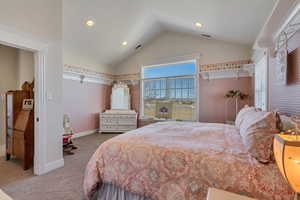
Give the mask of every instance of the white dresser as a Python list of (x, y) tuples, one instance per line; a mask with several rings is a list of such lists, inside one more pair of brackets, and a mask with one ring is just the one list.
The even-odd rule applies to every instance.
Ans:
[(100, 114), (100, 133), (103, 132), (126, 132), (132, 130), (137, 129), (137, 113), (133, 111), (129, 111), (124, 112), (112, 110), (110, 110)]
[(126, 84), (122, 83), (118, 83), (113, 86), (112, 90), (111, 101), (111, 110), (106, 110), (105, 112), (100, 114), (100, 121), (99, 119), (100, 124), (100, 128), (99, 132), (114, 132), (118, 133), (121, 132), (126, 132), (132, 130), (137, 129), (137, 114), (134, 110), (130, 110), (130, 92), (129, 88)]

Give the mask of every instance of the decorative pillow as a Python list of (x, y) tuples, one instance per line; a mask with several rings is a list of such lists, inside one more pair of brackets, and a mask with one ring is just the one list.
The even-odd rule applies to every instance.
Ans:
[(295, 127), (291, 122), (291, 117), (290, 117), (286, 115), (280, 115), (280, 117), (282, 124), (281, 131), (287, 131), (295, 128)]
[(255, 112), (256, 110), (256, 108), (254, 107), (250, 107), (247, 105), (242, 109), (241, 109), (236, 118), (235, 122), (235, 126), (238, 128), (240, 128), (241, 124), (244, 119), (244, 118), (248, 112)]
[(273, 153), (272, 148), (274, 135), (280, 131), (277, 128), (277, 122), (276, 113), (272, 112), (264, 112), (249, 112), (245, 115), (240, 127), (240, 133), (242, 137), (243, 142), (247, 149), (249, 153), (261, 163), (267, 163), (273, 161)]

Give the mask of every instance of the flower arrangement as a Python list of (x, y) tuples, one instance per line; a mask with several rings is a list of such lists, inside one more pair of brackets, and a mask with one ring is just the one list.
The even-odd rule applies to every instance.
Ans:
[(243, 100), (249, 97), (249, 95), (243, 93), (239, 90), (229, 90), (225, 95), (226, 98), (237, 98), (241, 100)]

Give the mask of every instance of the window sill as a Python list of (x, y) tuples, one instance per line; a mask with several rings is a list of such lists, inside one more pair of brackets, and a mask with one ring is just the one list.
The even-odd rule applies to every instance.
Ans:
[[(171, 121), (171, 120), (163, 119), (148, 118), (141, 118), (138, 120), (145, 122), (158, 122), (163, 121), (161, 122), (166, 121)], [(174, 120), (172, 120), (172, 121), (176, 121)]]
[(150, 118), (139, 118), (140, 121), (145, 122), (196, 122), (196, 120), (180, 120), (176, 119), (178, 120), (174, 119), (166, 119)]

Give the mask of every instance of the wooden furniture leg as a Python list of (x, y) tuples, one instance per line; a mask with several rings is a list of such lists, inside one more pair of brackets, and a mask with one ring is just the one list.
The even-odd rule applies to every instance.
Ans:
[(6, 155), (6, 159), (7, 161), (10, 160), (11, 156), (11, 154), (7, 153)]

